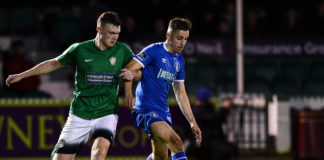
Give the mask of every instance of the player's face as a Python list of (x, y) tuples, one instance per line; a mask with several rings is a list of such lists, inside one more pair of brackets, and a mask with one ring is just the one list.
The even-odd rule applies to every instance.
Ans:
[(175, 30), (177, 31), (174, 31), (171, 35), (167, 36), (170, 42), (171, 52), (174, 53), (181, 53), (183, 50), (186, 44), (189, 37), (189, 31), (179, 30)]
[(120, 25), (118, 26), (110, 24), (105, 24), (101, 26), (98, 32), (99, 32), (99, 38), (102, 44), (104, 45), (108, 48), (113, 47), (117, 40), (121, 31)]

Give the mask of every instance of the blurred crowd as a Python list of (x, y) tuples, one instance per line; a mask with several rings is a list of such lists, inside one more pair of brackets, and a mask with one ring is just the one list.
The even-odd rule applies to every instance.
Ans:
[[(17, 0), (4, 0), (0, 8), (0, 34), (9, 36), (20, 35), (38, 36), (49, 41), (49, 47), (56, 48), (58, 47), (65, 48), (72, 42), (86, 40), (94, 36), (97, 16), (104, 11), (115, 11), (119, 13), (123, 21), (120, 39), (130, 41), (143, 37), (148, 37), (151, 39), (163, 40), (168, 20), (172, 17), (177, 16), (189, 18), (193, 23), (192, 37), (196, 37), (235, 38), (235, 33), (236, 17), (235, 12), (236, 8), (235, 4), (235, 0), (203, 0), (199, 1), (189, 0), (144, 0), (140, 1), (124, 0), (117, 1), (99, 0), (89, 0), (85, 1), (77, 0), (68, 1), (58, 0), (41, 1), (37, 0), (26, 1), (24, 2)], [(324, 35), (324, 2), (323, 0), (274, 1), (268, 0), (259, 1), (255, 0), (243, 1), (244, 6), (243, 10), (244, 36), (248, 38), (297, 37), (320, 37)]]
[[(229, 38), (234, 37), (235, 29), (235, 0), (204, 0), (200, 1), (188, 0), (150, 0), (136, 1), (126, 0), (114, 1), (94, 0), (82, 1), (78, 0), (66, 1), (61, 0), (39, 1), (33, 0), (26, 2), (15, 3), (19, 0), (5, 0), (0, 8), (0, 13), (8, 13), (0, 16), (0, 22), (10, 21), (11, 28), (2, 23), (0, 27), (0, 32), (4, 34), (8, 33), (13, 34), (31, 34), (39, 33), (63, 43), (72, 41), (90, 39), (95, 33), (95, 22), (97, 17), (101, 12), (110, 10), (118, 12), (121, 16), (123, 20), (123, 31), (121, 35), (121, 39), (130, 39), (143, 36), (153, 36), (159, 38), (164, 38), (164, 32), (166, 24), (171, 17), (178, 16), (189, 18), (194, 22), (192, 36), (214, 36), (220, 38)], [(324, 18), (324, 1), (320, 0), (309, 1), (305, 0), (291, 1), (272, 1), (268, 0), (260, 1), (254, 0), (244, 1), (243, 18), (244, 16), (244, 32), (246, 37), (288, 37), (305, 36), (318, 37), (323, 36)]]
[[(204, 38), (217, 38), (235, 39), (235, 9), (235, 0), (202, 0), (198, 1), (190, 0), (144, 0), (140, 1), (124, 0), (115, 1), (109, 0), (89, 0), (85, 1), (77, 0), (66, 1), (62, 0), (50, 0), (46, 1), (32, 0), (27, 1), (13, 0), (3, 0), (0, 9), (0, 42), (2, 37), (9, 37), (11, 45), (5, 51), (3, 47), (0, 47), (0, 71), (4, 72), (0, 76), (0, 82), (3, 84), (7, 75), (13, 73), (6, 71), (7, 65), (11, 58), (15, 57), (13, 47), (16, 40), (23, 37), (36, 37), (37, 41), (33, 49), (40, 51), (48, 50), (55, 51), (56, 55), (60, 53), (73, 43), (93, 38), (96, 33), (96, 20), (98, 15), (105, 11), (117, 11), (122, 19), (122, 30), (119, 40), (123, 42), (130, 42), (143, 39), (147, 39), (151, 42), (160, 41), (164, 40), (167, 23), (171, 17), (177, 16), (189, 18), (193, 23), (191, 37), (203, 39)], [(300, 38), (321, 38), (324, 34), (324, 0), (315, 0), (311, 1), (303, 0), (294, 0), (281, 1), (265, 0), (261, 1), (253, 0), (245, 0), (243, 12), (244, 32), (245, 38)], [(234, 70), (235, 65), (231, 63), (230, 69)], [(289, 90), (289, 92), (297, 93), (301, 93)], [(211, 77), (210, 82), (215, 82)], [(289, 88), (297, 88), (299, 87), (293, 86)], [(189, 78), (194, 79), (195, 75)], [(266, 83), (261, 83), (268, 87)], [(226, 86), (224, 83), (219, 85)], [(34, 83), (38, 83), (35, 79)], [(227, 86), (235, 86), (231, 84)], [(29, 45), (34, 44), (30, 42)]]

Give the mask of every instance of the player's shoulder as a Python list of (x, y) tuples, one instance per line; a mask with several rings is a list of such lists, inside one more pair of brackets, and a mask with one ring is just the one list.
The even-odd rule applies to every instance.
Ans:
[(92, 40), (88, 40), (81, 42), (79, 42), (77, 43), (79, 47), (85, 47), (94, 46), (94, 39), (90, 39)]
[(116, 42), (114, 47), (116, 47), (121, 50), (125, 50), (126, 52), (123, 53), (128, 53), (132, 54), (133, 53), (131, 47), (128, 45), (124, 43), (117, 41)]
[(156, 42), (158, 43), (153, 43), (144, 48), (143, 51), (146, 52), (154, 51), (159, 49), (163, 49), (163, 42)]
[(124, 48), (129, 48), (130, 49), (129, 45), (126, 44), (122, 42), (118, 41), (116, 41), (115, 46), (115, 47)]
[(73, 52), (77, 51), (80, 46), (80, 43), (78, 42), (71, 44), (65, 52), (68, 51), (69, 52)]
[(163, 48), (163, 42), (156, 42), (158, 43), (153, 43), (146, 47), (151, 48), (157, 49), (158, 48)]
[(71, 50), (77, 50), (81, 48), (86, 48), (95, 46), (94, 45), (94, 40), (88, 40), (86, 41), (73, 43), (70, 47)]

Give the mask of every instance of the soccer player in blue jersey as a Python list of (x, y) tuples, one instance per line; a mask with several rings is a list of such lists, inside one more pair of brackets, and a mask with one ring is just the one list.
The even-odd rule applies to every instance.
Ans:
[[(186, 160), (187, 158), (184, 151), (184, 146), (179, 136), (172, 128), (171, 117), (168, 104), (168, 92), (171, 85), (172, 85), (176, 98), (181, 110), (188, 121), (195, 136), (197, 145), (199, 146), (201, 142), (201, 132), (194, 118), (185, 89), (184, 80), (185, 76), (184, 71), (184, 59), (180, 54), (184, 48), (189, 36), (189, 32), (191, 28), (191, 22), (187, 19), (175, 17), (171, 20), (169, 24), (165, 42), (151, 44), (145, 48), (138, 54), (133, 59), (122, 72), (121, 76), (123, 77), (125, 73), (142, 69), (141, 79), (138, 83), (136, 90), (136, 103), (133, 109), (133, 102), (130, 98), (126, 104), (132, 111), (132, 116), (137, 126), (145, 130), (148, 134), (151, 140), (153, 153), (146, 159), (151, 160), (166, 160), (168, 156), (168, 149), (172, 150), (172, 160)], [(131, 86), (131, 82), (124, 84), (126, 85)]]

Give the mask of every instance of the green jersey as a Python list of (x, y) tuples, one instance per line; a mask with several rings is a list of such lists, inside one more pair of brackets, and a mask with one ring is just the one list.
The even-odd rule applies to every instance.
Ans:
[(70, 113), (72, 113), (83, 118), (92, 119), (102, 117), (111, 114), (118, 114), (118, 87), (120, 78), (119, 75), (121, 69), (131, 61), (132, 57), (132, 51), (128, 46), (122, 43), (118, 42), (112, 47), (106, 50), (102, 51), (95, 46), (95, 40), (91, 40), (80, 43), (76, 43), (72, 45), (62, 54), (57, 58), (63, 66), (72, 66), (76, 67), (75, 82), (75, 91), (73, 100), (71, 104)]

